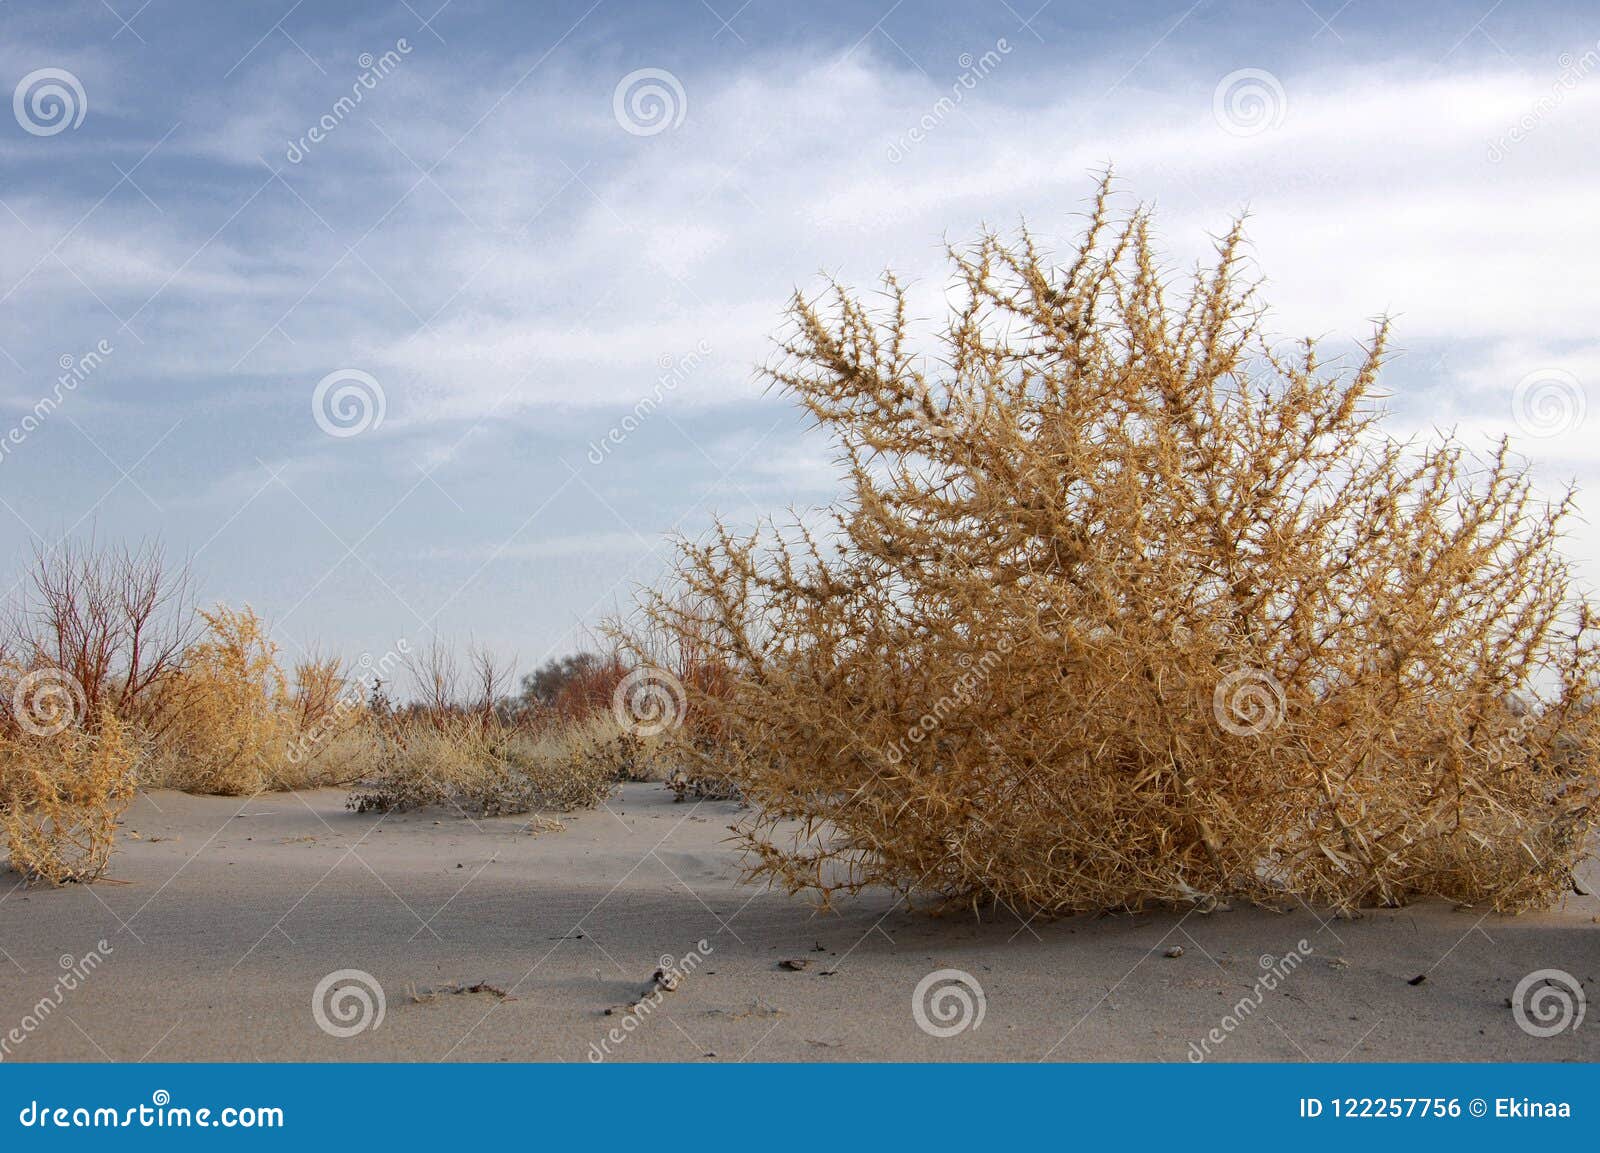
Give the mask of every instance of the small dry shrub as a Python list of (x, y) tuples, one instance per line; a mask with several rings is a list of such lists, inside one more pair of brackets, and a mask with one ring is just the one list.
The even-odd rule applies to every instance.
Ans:
[(248, 606), (238, 611), (222, 606), (200, 613), (208, 632), (188, 650), (181, 670), (170, 681), (161, 701), (168, 720), (160, 751), (160, 783), (193, 792), (227, 795), (249, 795), (267, 786), (280, 766), (286, 764), (294, 732), (294, 710), (287, 676), (278, 661), (277, 647), (267, 638), (261, 621)]
[(371, 774), (380, 762), (382, 746), (375, 724), (353, 701), (347, 710), (334, 714), (326, 725), (300, 731), (290, 749), (286, 765), (275, 774), (271, 788), (347, 787)]
[(463, 789), (463, 784), (477, 779), (477, 766), (486, 755), (478, 726), (464, 719), (438, 723), (414, 718), (395, 718), (384, 724), (376, 735), (377, 754), (368, 772), (355, 784), (346, 804), (356, 811), (404, 811), (429, 805), (450, 803)]
[(176, 669), (193, 634), (187, 568), (169, 566), (158, 543), (134, 549), (70, 540), (38, 549), (0, 628), (0, 823), (13, 869), (55, 883), (93, 880), (104, 871), (112, 848), (116, 821), (134, 795), (137, 761), (161, 734), (152, 704)]
[(1078, 249), (1055, 261), (1026, 234), (952, 250), (954, 311), (929, 354), (919, 350), (905, 293), (890, 276), (879, 307), (838, 286), (823, 300), (795, 297), (774, 381), (795, 396), (836, 442), (849, 491), (823, 531), (800, 530), (786, 542), (719, 530), (681, 548), (678, 583), (643, 604), (650, 625), (704, 647), (737, 676), (705, 702), (722, 734), (714, 753), (761, 814), (744, 830), (759, 876), (824, 895), (878, 883), (960, 902), (1057, 913), (1236, 898), (1346, 906), (1434, 895), (1506, 910), (1549, 903), (1565, 890), (1595, 816), (1600, 779), (1595, 620), (1555, 547), (1572, 496), (1546, 505), (1505, 449), (1479, 460), (1456, 443), (1398, 444), (1383, 434), (1374, 397), (1387, 328), (1350, 370), (1328, 371), (1312, 342), (1281, 353), (1262, 335), (1263, 314), (1241, 272), (1242, 233), (1235, 227), (1180, 298), (1159, 266), (1144, 210), (1115, 220), (1103, 185)]
[(152, 743), (147, 782), (204, 794), (247, 795), (263, 790), (305, 788), (353, 778), (370, 760), (369, 740), (360, 733), (365, 713), (335, 661), (315, 657), (298, 665), (290, 675), (282, 665), (278, 648), (268, 637), (263, 622), (252, 609), (221, 606), (199, 614), (207, 630), (201, 639), (187, 648), (180, 667), (164, 681), (158, 699), (159, 737)]
[(725, 742), (711, 746), (697, 745), (691, 742), (681, 742), (676, 747), (675, 767), (665, 776), (664, 784), (675, 793), (675, 800), (681, 802), (689, 799), (704, 800), (745, 800), (740, 781), (747, 775), (738, 767), (749, 754), (735, 743)]
[(293, 687), (291, 692), (294, 726), (299, 733), (336, 733), (350, 727), (352, 720), (352, 709), (362, 704), (358, 696), (352, 696), (351, 687), (339, 661), (335, 658), (314, 655), (296, 664), (293, 674)]
[(112, 850), (117, 820), (130, 803), (136, 789), (135, 748), (125, 725), (108, 710), (102, 714), (93, 732), (74, 724), (56, 733), (37, 733), (15, 726), (0, 727), (0, 831), (4, 835), (11, 867), (31, 880), (42, 879), (54, 884), (92, 881), (104, 873)]
[(626, 782), (660, 782), (666, 780), (671, 770), (672, 743), (660, 735), (642, 735), (624, 727), (609, 709), (552, 728), (538, 736), (533, 745), (544, 759), (576, 766), (582, 777)]
[(645, 741), (623, 729), (608, 715), (598, 714), (588, 719), (561, 726), (540, 734), (512, 733), (497, 748), (505, 770), (515, 784), (508, 796), (512, 803), (498, 811), (511, 813), (539, 810), (568, 811), (595, 807), (605, 800), (618, 781), (648, 779), (649, 750)]
[(357, 811), (396, 811), (428, 805), (447, 805), (474, 815), (497, 816), (545, 810), (564, 811), (597, 806), (605, 799), (633, 757), (626, 733), (607, 732), (595, 725), (581, 725), (537, 735), (482, 717), (418, 717), (396, 719), (380, 727), (375, 765), (353, 790), (347, 804)]

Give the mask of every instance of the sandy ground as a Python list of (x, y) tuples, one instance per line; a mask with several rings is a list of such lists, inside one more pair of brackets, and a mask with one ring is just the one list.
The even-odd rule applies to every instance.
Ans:
[[(269, 795), (246, 801), (155, 792), (129, 810), (110, 883), (59, 889), (17, 887), (12, 873), (0, 876), (0, 1032), (23, 1025), (5, 1060), (587, 1060), (600, 1046), (611, 1060), (1182, 1060), (1215, 1028), (1210, 1060), (1600, 1060), (1600, 1017), (1546, 1039), (1522, 1032), (1507, 1001), (1520, 978), (1537, 969), (1561, 969), (1581, 979), (1593, 1001), (1600, 972), (1600, 901), (1576, 896), (1560, 911), (1509, 919), (1433, 904), (1327, 922), (1304, 908), (1044, 920), (931, 918), (878, 894), (820, 914), (802, 900), (736, 883), (738, 855), (725, 841), (738, 806), (715, 802), (677, 804), (657, 785), (627, 785), (605, 810), (566, 819), (564, 831), (537, 831), (518, 819), (479, 821), (433, 812), (382, 817), (345, 812), (339, 791)], [(363, 969), (383, 987), (383, 1021), (343, 1039), (324, 1032), (313, 1017), (313, 991), (325, 974)], [(945, 1038), (923, 1031), (912, 1012), (915, 987), (934, 969), (966, 971), (983, 991), (982, 1023)], [(696, 969), (628, 1030), (606, 1008), (626, 1004), (647, 988), (660, 956), (682, 957), (703, 939), (710, 948)], [(1232, 1029), (1223, 1020), (1240, 998), (1252, 997), (1263, 959), (1289, 956), (1304, 939), (1307, 958)], [(100, 966), (31, 1027), (24, 1021), (70, 963), (105, 939)], [(448, 991), (484, 982), (505, 993)]]

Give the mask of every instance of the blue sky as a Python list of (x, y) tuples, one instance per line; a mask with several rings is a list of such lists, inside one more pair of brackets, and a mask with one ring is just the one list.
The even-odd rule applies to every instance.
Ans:
[[(935, 3), (445, 3), (11, 3), (0, 6), (0, 72), (16, 99), (0, 133), (0, 570), (8, 587), (33, 547), (64, 534), (163, 538), (173, 554), (192, 554), (201, 595), (261, 609), (290, 654), (315, 642), (352, 656), (440, 636), (488, 643), (524, 667), (582, 643), (582, 633), (662, 569), (662, 533), (824, 502), (833, 489), (828, 450), (758, 378), (788, 293), (826, 273), (866, 286), (887, 265), (914, 279), (926, 317), (943, 308), (940, 242), (1024, 219), (1047, 240), (1067, 240), (1097, 170), (1112, 161), (1130, 195), (1157, 202), (1161, 234), (1179, 267), (1245, 206), (1277, 333), (1348, 347), (1389, 311), (1400, 353), (1387, 378), (1401, 432), (1453, 427), (1474, 443), (1511, 431), (1545, 483), (1600, 481), (1589, 439), (1600, 411), (1583, 409), (1600, 374), (1600, 219), (1592, 209), (1600, 152), (1600, 16), (1564, 5), (1225, 4)], [(313, 407), (322, 381), (325, 402), (351, 387), (383, 408)], [(1592, 577), (1600, 538), (1585, 523), (1571, 547)]]

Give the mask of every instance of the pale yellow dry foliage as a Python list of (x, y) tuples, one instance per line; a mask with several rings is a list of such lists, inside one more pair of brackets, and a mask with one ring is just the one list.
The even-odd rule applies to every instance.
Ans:
[(204, 637), (186, 650), (181, 668), (163, 683), (159, 704), (163, 733), (153, 746), (146, 778), (150, 783), (202, 793), (245, 796), (262, 790), (300, 788), (350, 779), (361, 771), (359, 760), (366, 750), (351, 734), (361, 723), (365, 710), (342, 695), (347, 691), (336, 665), (326, 661), (303, 662), (291, 677), (282, 665), (277, 645), (268, 638), (262, 620), (247, 606), (239, 610), (221, 606), (200, 613), (206, 629)]
[(646, 754), (641, 742), (621, 729), (608, 715), (570, 723), (548, 734), (531, 734), (480, 716), (397, 718), (373, 727), (372, 738), (378, 745), (369, 770), (355, 787), (348, 804), (358, 811), (394, 811), (439, 804), (470, 815), (495, 816), (542, 811), (566, 811), (597, 806), (609, 795), (617, 781), (635, 775)]
[(92, 732), (74, 725), (47, 736), (16, 728), (0, 728), (0, 821), (11, 868), (31, 880), (43, 880), (55, 884), (92, 881), (104, 873), (112, 850), (116, 823), (134, 796), (136, 750), (124, 724), (107, 709)]
[(649, 624), (714, 650), (737, 674), (727, 692), (704, 702), (727, 738), (702, 759), (740, 787), (759, 812), (744, 832), (758, 878), (823, 894), (881, 884), (968, 905), (1052, 913), (1239, 899), (1345, 907), (1433, 895), (1501, 910), (1548, 904), (1565, 891), (1595, 815), (1600, 775), (1595, 620), (1555, 547), (1571, 496), (1545, 504), (1504, 447), (1480, 460), (1455, 442), (1399, 444), (1384, 436), (1374, 396), (1388, 325), (1348, 370), (1322, 365), (1314, 343), (1272, 348), (1251, 286), (1242, 282), (1238, 227), (1181, 293), (1168, 287), (1142, 209), (1117, 219), (1102, 185), (1079, 247), (1057, 261), (1025, 234), (952, 249), (954, 312), (929, 345), (919, 346), (905, 292), (891, 276), (877, 305), (837, 286), (821, 300), (794, 298), (782, 359), (770, 374), (834, 439), (848, 490), (824, 528), (776, 545), (725, 530), (681, 547), (680, 581), (644, 602)]

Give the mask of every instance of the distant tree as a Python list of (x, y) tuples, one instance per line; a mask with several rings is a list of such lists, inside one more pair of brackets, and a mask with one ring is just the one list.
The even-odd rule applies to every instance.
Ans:
[(592, 677), (606, 665), (608, 659), (591, 652), (580, 652), (549, 660), (535, 671), (521, 678), (521, 699), (527, 705), (555, 707), (564, 690), (578, 682)]

